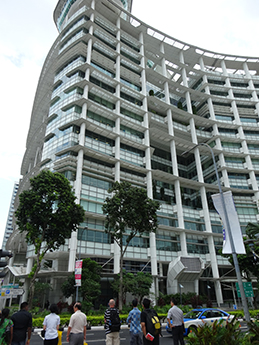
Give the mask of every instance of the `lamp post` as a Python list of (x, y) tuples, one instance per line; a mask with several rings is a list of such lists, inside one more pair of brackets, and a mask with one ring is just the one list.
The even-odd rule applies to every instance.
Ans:
[(222, 190), (220, 181), (214, 153), (211, 147), (206, 143), (200, 143), (196, 145), (191, 149), (182, 153), (182, 156), (188, 153), (194, 149), (199, 146), (205, 146), (210, 150), (213, 162), (215, 172), (217, 180), (220, 196), (223, 208), (223, 211), (226, 221), (225, 227), (230, 241), (232, 255), (235, 269), (238, 282), (240, 290), (242, 303), (244, 311), (245, 318), (248, 323), (250, 320), (250, 316), (247, 301), (245, 295), (241, 274), (238, 261), (234, 243), (232, 235), (230, 228), (230, 224), (228, 215), (224, 198)]
[(185, 287), (184, 286), (180, 284), (179, 283), (180, 291), (180, 305), (182, 305), (182, 296), (181, 289)]
[(209, 304), (210, 302), (210, 298), (211, 300), (210, 293), (211, 286), (207, 284), (208, 296)]
[[(80, 260), (81, 258), (81, 238), (79, 244), (80, 244), (79, 247), (78, 259)], [(79, 287), (77, 284), (76, 289), (76, 301), (78, 301)], [(82, 235), (84, 231), (88, 229), (88, 226), (84, 227), (81, 236), (82, 239)]]

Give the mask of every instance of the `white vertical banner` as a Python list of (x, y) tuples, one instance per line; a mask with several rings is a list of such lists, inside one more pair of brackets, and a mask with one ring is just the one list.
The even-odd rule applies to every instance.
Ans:
[(226, 212), (228, 217), (230, 229), (227, 229), (227, 224), (224, 211), (222, 200), (220, 194), (215, 194), (211, 196), (213, 201), (214, 206), (220, 217), (223, 223), (223, 249), (222, 254), (231, 254), (233, 253), (229, 236), (228, 231), (230, 231), (232, 235), (234, 246), (234, 250), (236, 254), (246, 254), (242, 233), (240, 225), (233, 198), (231, 190), (223, 193), (224, 203), (225, 201)]
[(75, 285), (77, 286), (81, 286), (82, 269), (83, 260), (77, 260), (75, 264)]

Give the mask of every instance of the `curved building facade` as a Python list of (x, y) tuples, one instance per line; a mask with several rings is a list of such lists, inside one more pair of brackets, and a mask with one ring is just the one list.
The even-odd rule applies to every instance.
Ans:
[[(85, 208), (86, 221), (58, 252), (48, 254), (46, 258), (52, 263), (47, 272), (42, 269), (39, 277), (48, 277), (56, 292), (68, 273), (73, 271), (77, 254), (95, 259), (103, 266), (103, 284), (119, 271), (119, 250), (104, 231), (104, 216), (102, 212), (102, 204), (108, 195), (107, 190), (114, 181), (128, 181), (135, 185), (146, 189), (149, 197), (160, 201), (158, 233), (133, 239), (125, 255), (125, 269), (131, 272), (143, 270), (151, 272), (154, 278), (153, 290), (171, 293), (194, 291), (201, 294), (209, 294), (219, 305), (227, 298), (234, 298), (230, 292), (236, 278), (227, 260), (218, 254), (222, 244), (222, 224), (212, 204), (211, 195), (218, 192), (218, 186), (210, 152), (206, 147), (196, 145), (204, 143), (211, 147), (215, 155), (223, 191), (232, 191), (240, 223), (243, 231), (248, 222), (256, 222), (258, 217), (259, 143), (259, 59), (220, 54), (202, 49), (180, 41), (147, 25), (130, 13), (131, 1), (59, 0), (53, 15), (59, 34), (46, 59), (40, 78), (35, 98), (27, 141), (27, 146), (21, 169), (23, 178), (20, 184), (19, 192), (28, 186), (29, 179), (41, 169), (50, 169), (64, 174), (73, 185), (78, 202)], [(9, 240), (8, 245), (19, 256), (26, 255), (26, 267), (19, 267), (15, 257), (11, 269), (12, 274), (26, 278), (33, 262), (34, 254), (33, 247), (20, 247), (20, 234), (16, 231)], [(189, 150), (188, 155), (181, 154)]]

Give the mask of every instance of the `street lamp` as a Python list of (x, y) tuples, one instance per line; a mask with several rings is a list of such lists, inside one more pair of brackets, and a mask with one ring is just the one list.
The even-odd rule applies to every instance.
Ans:
[[(88, 229), (88, 226), (84, 227), (82, 231), (80, 240), (79, 245), (80, 243), (79, 247), (78, 260), (82, 259), (81, 258), (81, 239), (84, 231)], [(76, 301), (78, 301), (79, 286), (77, 284), (76, 289)]]
[(208, 296), (209, 302), (210, 304), (210, 298), (211, 300), (210, 293), (211, 286), (207, 284)]
[(184, 286), (180, 284), (179, 283), (180, 291), (180, 305), (182, 305), (182, 296), (181, 289), (185, 287)]
[(246, 298), (245, 295), (241, 274), (238, 261), (236, 252), (235, 251), (235, 247), (232, 235), (230, 228), (230, 224), (228, 215), (224, 198), (222, 190), (220, 181), (214, 153), (211, 147), (206, 143), (199, 143), (189, 150), (184, 152), (181, 154), (182, 156), (188, 153), (194, 149), (199, 146), (205, 146), (210, 150), (213, 162), (215, 172), (217, 180), (219, 190), (221, 201), (223, 207), (223, 211), (226, 221), (225, 227), (230, 241), (232, 255), (235, 269), (238, 282), (240, 290), (242, 303), (244, 311), (245, 318), (248, 323), (250, 320), (250, 316)]
[(248, 245), (251, 251), (254, 256), (255, 260), (257, 259), (255, 258), (259, 259), (259, 255), (254, 251), (254, 247), (255, 245), (259, 245), (258, 238), (259, 240), (259, 234), (257, 234), (255, 235), (256, 239), (252, 239), (250, 238), (244, 241), (245, 244), (249, 244)]

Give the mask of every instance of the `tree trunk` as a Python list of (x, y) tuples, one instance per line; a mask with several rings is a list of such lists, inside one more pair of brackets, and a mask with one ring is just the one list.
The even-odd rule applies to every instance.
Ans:
[(123, 311), (122, 310), (123, 302), (122, 298), (123, 300), (123, 248), (121, 244), (120, 249), (120, 274), (119, 295), (118, 293), (119, 301), (119, 312)]
[(40, 269), (42, 259), (40, 259), (40, 253), (37, 253), (37, 265), (34, 273), (30, 283), (29, 291), (30, 291), (28, 303), (29, 305), (29, 309), (32, 309), (33, 300), (35, 288), (35, 281), (38, 273)]

